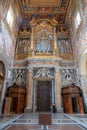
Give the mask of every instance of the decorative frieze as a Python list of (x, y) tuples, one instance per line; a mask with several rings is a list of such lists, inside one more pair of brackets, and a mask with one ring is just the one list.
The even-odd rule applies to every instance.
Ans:
[(66, 67), (70, 66), (74, 67), (76, 64), (74, 60), (72, 61), (63, 61), (59, 62), (59, 65), (62, 67)]

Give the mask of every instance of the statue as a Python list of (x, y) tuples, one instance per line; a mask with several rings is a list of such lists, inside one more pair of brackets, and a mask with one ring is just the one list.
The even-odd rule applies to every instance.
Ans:
[(23, 78), (23, 74), (22, 73), (18, 73), (16, 76), (16, 77), (13, 83), (14, 83), (18, 85), (24, 84), (25, 82)]

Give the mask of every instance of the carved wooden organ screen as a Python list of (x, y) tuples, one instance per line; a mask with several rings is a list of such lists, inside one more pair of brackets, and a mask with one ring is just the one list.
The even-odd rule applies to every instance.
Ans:
[(72, 53), (72, 47), (70, 43), (70, 39), (68, 38), (58, 38), (57, 41), (57, 46), (59, 53), (69, 54)]
[(30, 48), (30, 39), (19, 39), (17, 42), (16, 52), (21, 53), (28, 53), (28, 52)]

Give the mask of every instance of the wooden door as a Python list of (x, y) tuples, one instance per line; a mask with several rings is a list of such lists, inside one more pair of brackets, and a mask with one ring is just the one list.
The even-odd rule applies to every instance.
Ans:
[(18, 106), (18, 98), (16, 97), (12, 97), (11, 106), (10, 111), (13, 113), (19, 113), (17, 112)]
[(51, 102), (50, 104), (51, 100), (51, 89), (50, 82), (48, 81), (40, 81), (39, 83), (38, 81), (37, 92), (37, 111), (40, 111), (38, 112), (43, 111), (50, 111), (50, 106)]
[(67, 113), (71, 113), (72, 114), (73, 113), (72, 106), (72, 101), (71, 97), (64, 97), (64, 112)]
[(79, 102), (78, 97), (74, 96), (76, 97), (72, 97), (72, 105), (73, 113), (79, 113), (80, 112), (79, 109)]
[(24, 111), (24, 107), (25, 103), (24, 105), (25, 98), (24, 95), (20, 95), (19, 99), (18, 100), (18, 110), (17, 108), (18, 113), (23, 113)]
[(4, 114), (9, 114), (10, 113), (11, 101), (11, 97), (6, 97), (5, 101), (4, 110)]
[(80, 113), (83, 114), (84, 114), (84, 110), (82, 98), (83, 97), (79, 97), (79, 103)]

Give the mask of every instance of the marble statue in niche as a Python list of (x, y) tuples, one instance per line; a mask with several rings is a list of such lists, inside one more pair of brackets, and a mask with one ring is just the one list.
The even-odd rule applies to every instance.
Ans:
[(75, 74), (75, 70), (73, 69), (64, 69), (62, 70), (61, 71), (61, 75), (62, 79), (61, 77), (62, 81), (61, 82), (62, 86), (66, 86), (72, 84), (72, 83), (76, 83), (76, 80), (77, 78)]
[(16, 84), (20, 85), (23, 84), (24, 84), (23, 74), (21, 73), (19, 73), (16, 78)]
[(25, 85), (26, 81), (26, 74), (25, 70), (20, 70), (22, 69), (19, 70), (15, 69), (17, 70), (13, 70), (13, 78), (11, 79), (13, 79), (12, 83), (18, 85)]
[(66, 74), (65, 77), (66, 80), (68, 81), (72, 81), (71, 75), (70, 74)]

